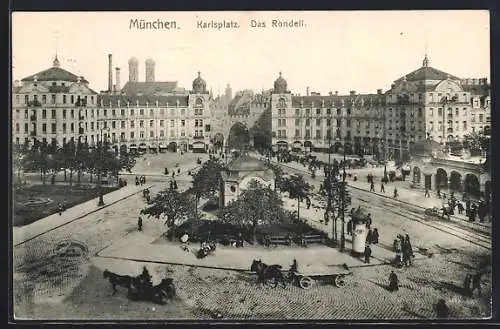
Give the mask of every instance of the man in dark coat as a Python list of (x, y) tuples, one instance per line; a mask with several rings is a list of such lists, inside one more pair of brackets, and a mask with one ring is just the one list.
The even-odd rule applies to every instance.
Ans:
[(395, 272), (393, 271), (392, 271), (389, 276), (389, 291), (393, 292), (394, 291), (398, 291), (399, 289), (399, 281), (397, 276)]
[(369, 245), (365, 246), (364, 256), (365, 260), (365, 263), (369, 264), (370, 263), (370, 259), (372, 252), (372, 251)]
[(444, 299), (440, 299), (437, 303), (435, 307), (436, 313), (438, 318), (448, 318), (449, 316), (449, 309)]
[(371, 243), (373, 244), (377, 244), (379, 241), (379, 233), (377, 228), (374, 228), (373, 231), (371, 241), (372, 239)]
[(463, 214), (464, 208), (462, 202), (458, 202), (457, 205), (458, 210), (458, 214)]
[(373, 240), (373, 231), (370, 229), (369, 228), (366, 238), (366, 244), (371, 244)]
[(138, 231), (142, 231), (142, 225), (143, 227), (142, 219), (139, 215), (138, 222)]
[(370, 192), (375, 192), (375, 189), (373, 180), (371, 180), (370, 187)]
[(353, 224), (352, 220), (349, 220), (347, 224), (347, 233), (348, 235), (352, 235), (353, 228)]
[(384, 182), (381, 182), (381, 188), (380, 192), (385, 193), (385, 191)]

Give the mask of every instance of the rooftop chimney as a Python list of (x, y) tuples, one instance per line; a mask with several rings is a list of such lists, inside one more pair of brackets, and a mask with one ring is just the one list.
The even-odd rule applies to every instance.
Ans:
[(350, 91), (350, 95), (352, 96), (356, 95), (356, 92), (354, 91)]
[(121, 90), (120, 81), (120, 68), (118, 67), (115, 68), (116, 72), (116, 90), (117, 92)]
[(333, 94), (330, 90), (329, 92), (329, 96), (332, 96)]
[(306, 96), (309, 96), (309, 87), (306, 87)]
[(112, 65), (112, 54), (108, 54), (108, 91), (110, 92), (112, 91), (113, 83)]
[(377, 94), (380, 95), (382, 94), (382, 89), (377, 89)]

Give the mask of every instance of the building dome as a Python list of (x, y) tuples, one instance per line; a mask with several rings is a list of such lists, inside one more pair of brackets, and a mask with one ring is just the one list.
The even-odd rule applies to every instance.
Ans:
[(150, 58), (149, 58), (144, 62), (147, 64), (155, 64), (154, 60), (153, 60)]
[(138, 64), (139, 62), (137, 58), (133, 57), (129, 59), (128, 63), (131, 64)]
[(275, 80), (274, 85), (274, 92), (277, 93), (286, 93), (287, 91), (287, 84), (286, 80), (282, 77), (282, 73), (280, 71), (278, 79)]
[(193, 92), (198, 93), (205, 93), (206, 89), (206, 83), (201, 77), (201, 72), (198, 72), (198, 76), (193, 82), (192, 86)]

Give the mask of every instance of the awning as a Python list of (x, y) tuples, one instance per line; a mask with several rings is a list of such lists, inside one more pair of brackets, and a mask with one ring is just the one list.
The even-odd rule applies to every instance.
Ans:
[(136, 149), (137, 147), (137, 145), (135, 144), (131, 144), (130, 147), (130, 149)]
[(149, 145), (149, 148), (157, 148), (158, 147), (156, 143), (153, 143)]
[(141, 143), (139, 146), (140, 149), (146, 149), (147, 147), (148, 146), (144, 143)]
[(159, 143), (159, 148), (167, 148), (167, 146), (163, 143)]
[(205, 143), (201, 142), (194, 142), (193, 144), (193, 148), (205, 148)]

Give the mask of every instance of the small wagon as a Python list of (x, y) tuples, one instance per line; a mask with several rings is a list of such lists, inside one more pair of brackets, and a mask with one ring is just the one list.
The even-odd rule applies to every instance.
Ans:
[(327, 282), (332, 283), (337, 287), (341, 287), (345, 286), (346, 282), (346, 276), (353, 274), (346, 265), (342, 266), (331, 266), (323, 268), (306, 268), (301, 271), (289, 271), (289, 277), (293, 283), (295, 283), (303, 289), (309, 289), (313, 286), (314, 282), (319, 280)]

